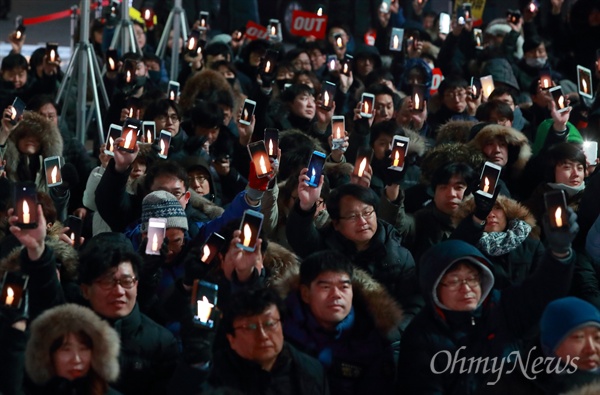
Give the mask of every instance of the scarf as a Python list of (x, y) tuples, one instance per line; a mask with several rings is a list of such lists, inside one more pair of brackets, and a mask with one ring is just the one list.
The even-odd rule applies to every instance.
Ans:
[(549, 186), (553, 189), (558, 190), (562, 190), (566, 193), (568, 198), (570, 198), (574, 196), (585, 189), (585, 182), (582, 182), (579, 186), (575, 187), (572, 187), (568, 185), (560, 183), (548, 183), (548, 187)]
[(506, 232), (484, 232), (479, 241), (477, 247), (489, 256), (499, 256), (507, 254), (519, 246), (528, 236), (532, 229), (530, 225), (524, 221), (519, 219), (514, 219), (509, 222)]

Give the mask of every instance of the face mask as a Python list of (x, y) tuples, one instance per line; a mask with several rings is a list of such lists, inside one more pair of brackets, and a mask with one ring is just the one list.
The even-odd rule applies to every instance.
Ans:
[(156, 84), (159, 84), (161, 79), (161, 72), (159, 71), (148, 70), (149, 77), (150, 81), (151, 81)]
[(534, 68), (541, 68), (545, 65), (547, 61), (547, 57), (543, 57), (541, 58), (525, 58), (526, 64), (531, 67)]
[(136, 87), (138, 87), (138, 88), (143, 86), (146, 84), (147, 78), (146, 76), (137, 76), (136, 79)]
[(291, 83), (291, 80), (287, 79), (279, 79), (275, 81), (280, 91), (283, 91), (286, 83)]

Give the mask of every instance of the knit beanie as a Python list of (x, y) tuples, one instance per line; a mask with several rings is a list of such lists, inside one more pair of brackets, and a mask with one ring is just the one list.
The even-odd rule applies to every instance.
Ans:
[(584, 300), (574, 297), (565, 297), (549, 303), (544, 311), (540, 322), (541, 344), (546, 355), (554, 355), (555, 351), (560, 345), (569, 335), (573, 331), (583, 327), (590, 326), (600, 327), (600, 312), (595, 306)]
[(145, 233), (148, 229), (148, 223), (150, 218), (166, 218), (167, 220), (166, 228), (178, 228), (188, 231), (188, 221), (183, 207), (176, 197), (170, 193), (165, 191), (156, 191), (149, 194), (143, 199), (142, 206), (142, 220), (141, 231)]

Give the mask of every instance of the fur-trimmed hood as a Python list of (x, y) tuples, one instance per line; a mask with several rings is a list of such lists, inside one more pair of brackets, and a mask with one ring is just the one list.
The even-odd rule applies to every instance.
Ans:
[(194, 208), (202, 212), (207, 215), (210, 219), (214, 219), (220, 216), (224, 211), (224, 209), (190, 189), (191, 196), (189, 202)]
[(426, 139), (422, 137), (419, 133), (411, 129), (403, 128), (404, 133), (405, 132), (406, 136), (410, 138), (410, 142), (408, 148), (407, 155), (413, 154), (419, 157), (421, 157), (426, 153), (427, 149), (427, 144)]
[[(40, 143), (40, 151), (39, 155), (43, 158), (47, 158), (53, 156), (62, 156), (63, 150), (63, 140), (59, 129), (43, 116), (34, 112), (26, 111), (22, 119), (11, 133), (7, 145), (4, 157), (6, 161), (6, 173), (9, 180), (14, 181), (18, 181), (17, 168), (21, 156), (18, 150), (17, 145), (18, 141), (27, 136), (34, 136)], [(36, 181), (39, 190), (47, 191), (45, 177), (41, 176)], [(43, 162), (40, 167), (43, 171)]]
[(301, 262), (298, 256), (290, 250), (277, 243), (269, 241), (266, 252), (263, 259), (263, 263), (268, 274), (267, 279), (267, 285), (276, 291), (283, 298), (288, 292), (287, 284), (295, 278), (298, 278)]
[(50, 350), (53, 343), (67, 334), (83, 332), (92, 339), (92, 350), (91, 367), (98, 376), (108, 382), (115, 382), (119, 375), (119, 363), (118, 359), (120, 348), (120, 340), (116, 331), (105, 321), (88, 308), (74, 304), (65, 304), (47, 310), (32, 322), (30, 339), (27, 344), (25, 354), (25, 366), (27, 373), (33, 382), (39, 385), (43, 385), (55, 375), (55, 371), (51, 357)]
[(527, 138), (523, 133), (509, 127), (494, 124), (490, 124), (482, 128), (473, 138), (468, 144), (483, 152), (484, 146), (491, 140), (498, 138), (506, 142), (508, 146), (508, 161), (507, 165), (511, 170), (511, 177), (518, 176), (523, 170), (532, 155), (532, 151)]
[(483, 153), (471, 146), (459, 143), (452, 144), (443, 144), (435, 147), (426, 154), (421, 164), (421, 179), (424, 184), (430, 184), (432, 177), (436, 170), (449, 163), (458, 162), (466, 163), (477, 172), (486, 160)]
[[(507, 222), (516, 219), (522, 220), (531, 226), (532, 230), (529, 236), (536, 239), (540, 239), (540, 229), (536, 222), (534, 215), (529, 210), (529, 209), (518, 202), (503, 195), (497, 195), (496, 206), (500, 206), (506, 215)], [(465, 218), (471, 215), (475, 212), (475, 200), (471, 197), (462, 202), (458, 210), (452, 215), (452, 220), (456, 227)]]
[(450, 120), (439, 127), (436, 136), (436, 145), (455, 143), (466, 143), (469, 141), (469, 137), (472, 127), (478, 123), (477, 121), (459, 120)]
[(564, 393), (562, 394), (565, 395), (596, 395), (600, 394), (600, 380), (597, 380), (590, 383), (586, 384), (582, 386), (569, 391), (570, 392)]

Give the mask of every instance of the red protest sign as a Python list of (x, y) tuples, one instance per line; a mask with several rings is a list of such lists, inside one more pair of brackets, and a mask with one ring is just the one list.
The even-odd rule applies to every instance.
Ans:
[(250, 21), (247, 22), (246, 28), (245, 35), (248, 39), (252, 40), (260, 38), (261, 39), (268, 39), (267, 28), (261, 25), (250, 20)]
[(439, 87), (444, 77), (440, 68), (437, 67), (432, 70), (432, 82), (430, 90), (430, 94), (432, 95), (436, 93), (437, 93)]
[(318, 14), (297, 10), (292, 13), (291, 34), (298, 36), (312, 36), (318, 39), (324, 39), (326, 35), (327, 21), (327, 15), (319, 16)]

